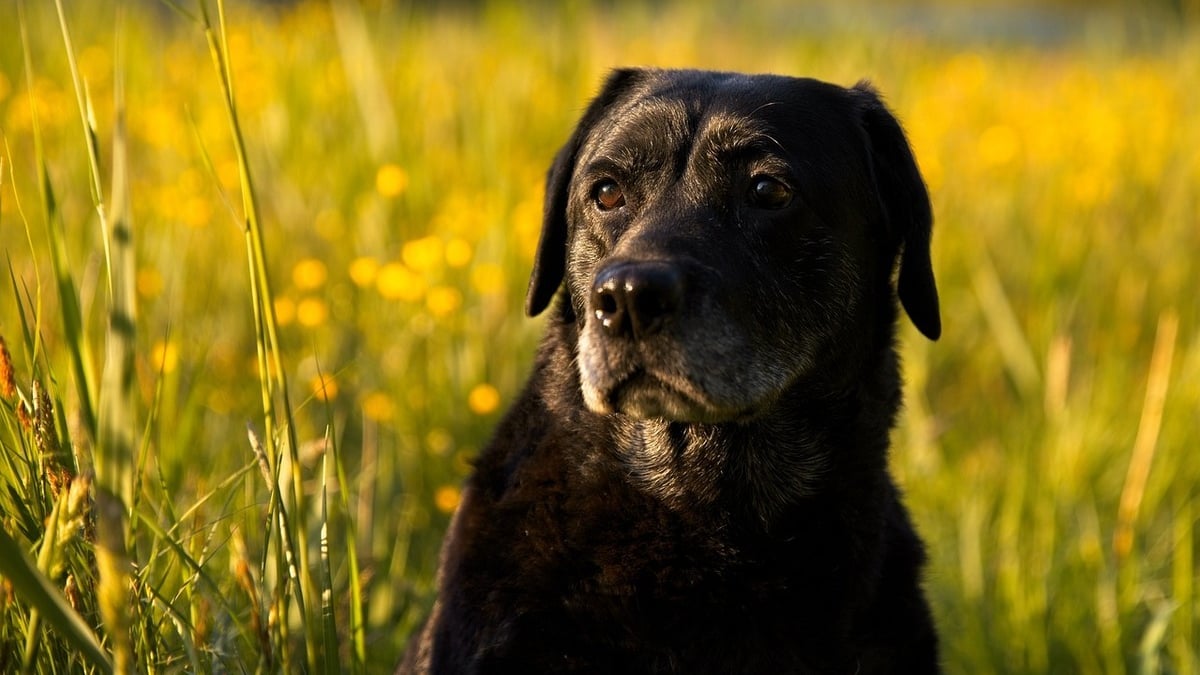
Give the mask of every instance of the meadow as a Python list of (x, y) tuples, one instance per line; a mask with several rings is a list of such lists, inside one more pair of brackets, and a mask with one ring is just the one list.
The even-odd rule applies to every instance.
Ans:
[(958, 5), (929, 5), (918, 14), (899, 7), (660, 2), (410, 4), (379, 2), (25, 2), (0, 5), (0, 397), (0, 672), (389, 672), (430, 604), (438, 544), (473, 456), (523, 382), (541, 325), (520, 312), (539, 227), (544, 170), (607, 69), (620, 65), (688, 66), (814, 76), (843, 84), (872, 79), (905, 124), (935, 204), (934, 263), (943, 304), (943, 339), (930, 344), (906, 324), (902, 332), (907, 404), (890, 459), (931, 555), (927, 586), (943, 636), (943, 660), (950, 673), (1198, 673), (1200, 666), (1197, 534), (1200, 500), (1200, 106), (1200, 14), (1064, 9), (1042, 15), (1038, 31), (981, 30)]

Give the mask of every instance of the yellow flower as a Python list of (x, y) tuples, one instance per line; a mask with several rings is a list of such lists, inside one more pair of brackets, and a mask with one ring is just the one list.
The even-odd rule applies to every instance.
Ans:
[(396, 299), (414, 302), (422, 298), (425, 294), (426, 286), (425, 280), (401, 263), (388, 263), (379, 270), (376, 282), (380, 294), (387, 299)]
[(493, 386), (487, 383), (483, 383), (475, 386), (469, 393), (467, 402), (469, 409), (476, 414), (481, 415), (486, 415), (492, 413), (499, 407), (500, 401), (500, 395), (497, 389)]
[(409, 241), (404, 244), (401, 251), (401, 257), (404, 263), (414, 270), (421, 271), (428, 271), (434, 269), (442, 262), (444, 245), (439, 237), (433, 235)]
[(315, 397), (324, 401), (328, 401), (336, 397), (338, 393), (338, 386), (336, 381), (332, 375), (328, 374), (322, 374), (315, 377), (310, 380), (310, 389)]
[(453, 512), (457, 507), (461, 498), (461, 494), (460, 489), (456, 486), (446, 485), (438, 488), (435, 492), (434, 499), (436, 507), (441, 511), (448, 514)]
[(301, 290), (311, 290), (319, 288), (325, 283), (327, 276), (326, 266), (322, 261), (312, 258), (307, 258), (298, 262), (293, 269), (292, 276), (294, 285)]
[(349, 274), (353, 283), (361, 289), (374, 284), (379, 271), (379, 264), (374, 258), (368, 257), (360, 257), (351, 262), (349, 269)]
[(462, 296), (458, 289), (448, 286), (437, 286), (429, 290), (426, 300), (427, 308), (434, 317), (444, 317), (452, 313), (459, 308), (462, 302)]
[(363, 414), (369, 419), (379, 422), (383, 422), (391, 420), (394, 416), (395, 412), (395, 405), (391, 397), (387, 394), (383, 392), (373, 392), (364, 398), (362, 404)]
[(324, 301), (318, 298), (304, 298), (298, 305), (296, 309), (296, 318), (301, 325), (311, 328), (322, 325), (328, 318), (328, 306)]
[(166, 374), (173, 372), (176, 368), (178, 364), (178, 345), (171, 341), (158, 341), (153, 347), (151, 355), (151, 361), (153, 366), (156, 371)]
[(461, 268), (466, 266), (470, 261), (472, 257), (472, 248), (469, 242), (461, 238), (454, 238), (447, 242), (445, 248), (445, 257), (447, 265), (454, 268)]
[(278, 326), (285, 326), (290, 324), (295, 320), (297, 311), (295, 302), (291, 298), (282, 297), (276, 299), (274, 303), (275, 319)]
[(403, 193), (408, 187), (409, 179), (407, 172), (399, 166), (390, 163), (382, 166), (378, 169), (376, 177), (376, 189), (383, 197), (396, 197)]

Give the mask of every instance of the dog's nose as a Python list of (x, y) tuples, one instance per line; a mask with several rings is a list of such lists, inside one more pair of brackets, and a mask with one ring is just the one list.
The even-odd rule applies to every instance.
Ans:
[(672, 265), (660, 262), (622, 262), (605, 267), (596, 277), (590, 298), (591, 310), (606, 334), (616, 337), (622, 336), (640, 339), (656, 332), (680, 310), (684, 294), (684, 283), (681, 273)]

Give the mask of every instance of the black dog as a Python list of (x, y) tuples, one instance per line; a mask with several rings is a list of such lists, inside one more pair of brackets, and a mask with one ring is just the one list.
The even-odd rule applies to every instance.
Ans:
[(807, 79), (692, 71), (621, 70), (610, 77), (549, 170), (543, 228), (526, 307), (535, 316), (558, 295), (530, 382), (480, 457), (444, 545), (439, 600), (400, 670), (418, 672), (928, 673), (938, 671), (936, 635), (918, 580), (924, 551), (887, 472), (888, 435), (901, 400), (894, 332), (898, 298), (917, 327), (932, 340), (940, 334), (938, 301), (929, 256), (931, 212), (928, 196), (900, 126), (866, 83), (848, 89)]

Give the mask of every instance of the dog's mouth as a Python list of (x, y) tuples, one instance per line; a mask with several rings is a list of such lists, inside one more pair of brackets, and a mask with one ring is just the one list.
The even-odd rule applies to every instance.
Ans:
[(717, 404), (691, 381), (641, 367), (637, 367), (615, 380), (608, 386), (602, 388), (584, 383), (585, 400), (591, 410), (604, 414), (619, 413), (639, 419), (663, 419), (671, 421), (695, 423), (715, 423), (733, 421), (747, 417), (747, 411)]

